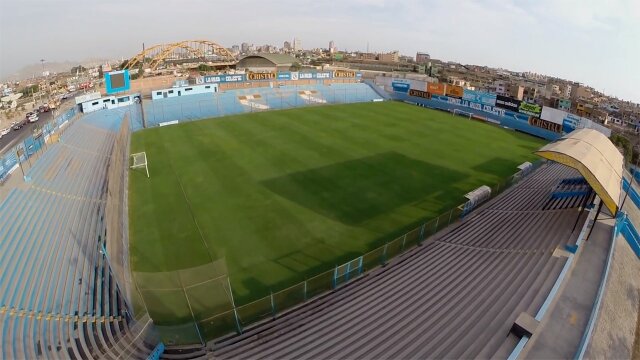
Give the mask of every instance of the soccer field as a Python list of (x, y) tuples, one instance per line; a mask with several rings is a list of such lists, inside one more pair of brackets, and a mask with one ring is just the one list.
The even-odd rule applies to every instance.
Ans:
[(132, 134), (131, 153), (145, 151), (149, 160), (150, 180), (143, 171), (131, 171), (129, 187), (129, 217), (131, 265), (133, 271), (153, 272), (189, 268), (225, 256), (236, 304), (246, 303), (343, 263), (462, 203), (464, 194), (483, 184), (491, 186), (516, 172), (520, 163), (537, 159), (532, 152), (544, 144), (543, 140), (450, 114), (395, 102), (385, 102), (315, 107), (248, 114), (143, 130)]

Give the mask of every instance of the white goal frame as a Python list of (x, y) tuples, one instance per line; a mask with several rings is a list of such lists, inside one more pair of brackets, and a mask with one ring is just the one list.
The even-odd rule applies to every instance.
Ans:
[(457, 109), (453, 109), (452, 114), (452, 116), (460, 115), (463, 114), (464, 116), (469, 118), (469, 120), (471, 120), (473, 115), (473, 113)]
[[(149, 177), (149, 173), (148, 169), (146, 152), (142, 152), (138, 153), (131, 154), (131, 158), (133, 158), (133, 165), (130, 166), (130, 169), (135, 169), (143, 167), (145, 168), (148, 179)], [(142, 160), (138, 162), (138, 159), (142, 159)]]

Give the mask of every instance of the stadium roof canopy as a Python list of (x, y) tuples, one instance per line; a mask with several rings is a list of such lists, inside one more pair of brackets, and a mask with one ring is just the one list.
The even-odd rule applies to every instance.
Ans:
[(267, 53), (263, 54), (256, 54), (247, 56), (238, 61), (235, 68), (243, 69), (247, 69), (251, 71), (276, 71), (287, 70), (294, 64), (298, 62), (298, 60), (290, 55), (282, 54), (272, 54)]
[(546, 145), (535, 153), (544, 158), (561, 163), (578, 170), (603, 201), (612, 214), (616, 214), (619, 206), (621, 190), (621, 184), (623, 173), (623, 156), (608, 138), (597, 130), (589, 129), (580, 129), (572, 132), (555, 142)]

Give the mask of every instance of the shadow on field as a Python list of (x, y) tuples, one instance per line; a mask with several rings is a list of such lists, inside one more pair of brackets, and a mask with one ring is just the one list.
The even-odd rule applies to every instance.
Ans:
[(513, 173), (517, 172), (517, 168), (521, 163), (511, 160), (503, 158), (496, 157), (472, 167), (473, 170), (487, 174), (492, 175), (499, 174), (505, 171), (505, 169), (511, 169)]
[(262, 185), (276, 194), (324, 216), (348, 225), (356, 225), (397, 208), (419, 201), (427, 196), (453, 191), (456, 184), (468, 176), (463, 173), (440, 166), (414, 159), (395, 152), (386, 152), (366, 157), (290, 174), (262, 181)]

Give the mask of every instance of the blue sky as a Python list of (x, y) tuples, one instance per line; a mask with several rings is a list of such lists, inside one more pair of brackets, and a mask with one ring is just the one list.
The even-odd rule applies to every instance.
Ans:
[(307, 1), (303, 0), (262, 1), (160, 0), (25, 0), (13, 1), (3, 0), (0, 4), (0, 77), (9, 75), (24, 65), (36, 63), (42, 58), (52, 61), (76, 60), (107, 57), (129, 57), (139, 51), (144, 41), (149, 46), (157, 43), (199, 38), (212, 40), (228, 47), (245, 41), (259, 45), (268, 43), (282, 46), (283, 41), (298, 37), (302, 39), (303, 47), (327, 47), (329, 40), (334, 40), (339, 49), (365, 50), (368, 42), (372, 51), (400, 50), (402, 54), (415, 55), (415, 51), (427, 51), (435, 58), (473, 64), (501, 67), (519, 71), (532, 71), (583, 82), (609, 94), (640, 103), (640, 69), (640, 0), (546, 0), (528, 1), (506, 0), (422, 0), (387, 1), (379, 0)]

